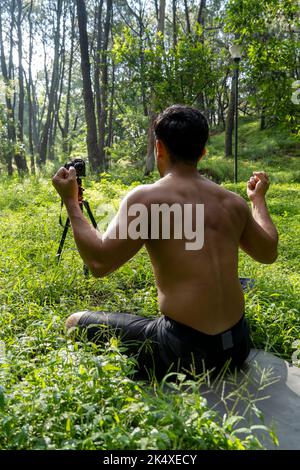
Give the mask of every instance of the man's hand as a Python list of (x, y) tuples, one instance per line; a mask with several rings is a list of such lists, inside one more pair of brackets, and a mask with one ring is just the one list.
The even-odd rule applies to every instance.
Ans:
[(253, 201), (260, 198), (263, 199), (265, 198), (265, 195), (269, 188), (270, 183), (268, 175), (264, 172), (254, 172), (253, 174), (250, 178), (247, 184), (247, 194), (250, 200)]
[(240, 240), (240, 247), (254, 259), (262, 263), (271, 264), (277, 259), (278, 253), (278, 233), (269, 213), (268, 210), (265, 199), (265, 195), (269, 187), (269, 180), (268, 175), (264, 172), (254, 172), (247, 185), (247, 193), (251, 201), (252, 209), (252, 215), (247, 206), (247, 211), (248, 215), (246, 224)]
[(70, 167), (69, 171), (65, 167), (61, 167), (52, 179), (53, 185), (61, 197), (64, 202), (78, 202), (78, 187), (76, 179), (76, 171), (74, 167)]

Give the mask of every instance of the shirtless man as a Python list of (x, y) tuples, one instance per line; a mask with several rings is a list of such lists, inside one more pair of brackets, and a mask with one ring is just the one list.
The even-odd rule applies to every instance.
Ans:
[[(204, 367), (218, 371), (228, 364), (232, 367), (241, 367), (250, 350), (249, 332), (244, 315), (244, 298), (238, 275), (238, 253), (239, 247), (259, 263), (273, 263), (277, 257), (278, 235), (267, 209), (265, 197), (270, 183), (266, 172), (254, 172), (247, 185), (247, 193), (252, 205), (252, 214), (244, 199), (201, 176), (197, 170), (197, 164), (204, 154), (209, 131), (206, 119), (199, 111), (190, 107), (173, 105), (158, 116), (154, 125), (156, 141), (156, 161), (161, 179), (153, 184), (139, 186), (129, 193), (122, 202), (119, 213), (103, 235), (93, 229), (79, 208), (75, 168), (61, 168), (53, 178), (53, 184), (65, 203), (71, 223), (75, 240), (81, 257), (94, 276), (102, 277), (114, 271), (134, 256), (145, 244), (153, 266), (156, 282), (161, 316), (153, 319), (125, 313), (111, 313), (86, 311), (72, 314), (67, 320), (67, 328), (78, 327), (85, 330), (90, 341), (101, 341), (108, 326), (127, 343), (128, 353), (136, 357), (140, 376), (152, 371), (159, 380), (169, 371), (183, 370), (195, 374), (201, 373)], [(195, 229), (195, 209), (197, 204), (204, 204), (204, 244), (200, 250), (186, 250), (186, 239), (174, 237), (174, 216), (171, 222), (170, 239), (161, 238), (161, 226), (159, 239), (120, 237), (120, 214), (135, 204), (142, 204), (150, 211), (152, 204), (164, 204), (192, 205), (193, 225)], [(127, 225), (135, 218), (131, 215), (127, 217)]]

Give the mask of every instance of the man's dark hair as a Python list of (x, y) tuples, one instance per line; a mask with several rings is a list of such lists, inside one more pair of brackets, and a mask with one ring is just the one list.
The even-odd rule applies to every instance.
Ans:
[(155, 137), (163, 142), (169, 152), (172, 163), (180, 162), (184, 162), (188, 164), (196, 164), (203, 151), (208, 139), (209, 131), (208, 123), (204, 115), (199, 111), (193, 107), (180, 105), (173, 105), (164, 110), (156, 119), (154, 123), (154, 129)]

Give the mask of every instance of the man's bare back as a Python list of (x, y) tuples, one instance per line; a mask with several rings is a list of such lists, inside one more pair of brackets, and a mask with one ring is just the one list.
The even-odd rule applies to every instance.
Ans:
[(158, 182), (148, 187), (148, 196), (151, 203), (161, 204), (166, 203), (170, 206), (175, 203), (186, 204), (204, 204), (204, 244), (202, 250), (186, 250), (185, 245), (186, 239), (178, 240), (150, 240), (145, 243), (148, 251), (153, 265), (158, 292), (159, 305), (162, 313), (175, 320), (207, 334), (216, 334), (229, 328), (239, 321), (244, 312), (244, 301), (243, 294), (238, 277), (238, 253), (239, 243), (246, 221), (246, 214), (242, 209), (241, 198), (203, 177), (197, 172), (187, 175), (169, 174)]
[[(148, 339), (152, 342), (153, 350), (142, 354), (140, 349), (132, 353), (138, 355), (140, 372), (153, 367), (153, 357), (155, 370), (161, 378), (172, 367), (188, 367), (196, 360), (196, 371), (203, 372), (203, 360), (206, 366), (220, 370), (230, 360), (232, 367), (241, 367), (250, 351), (249, 330), (244, 315), (244, 298), (238, 276), (238, 252), (240, 247), (255, 260), (264, 263), (273, 263), (277, 257), (278, 234), (267, 209), (265, 195), (269, 187), (269, 177), (263, 172), (254, 172), (247, 184), (247, 194), (252, 204), (252, 212), (244, 199), (202, 177), (197, 170), (197, 163), (204, 156), (208, 133), (208, 125), (204, 116), (194, 108), (175, 105), (164, 111), (155, 122), (156, 163), (161, 179), (153, 184), (140, 186), (129, 192), (122, 202), (118, 214), (103, 235), (90, 226), (79, 207), (75, 168), (61, 168), (52, 180), (54, 185), (65, 202), (79, 252), (84, 262), (96, 277), (103, 277), (117, 269), (129, 260), (145, 245), (151, 258), (156, 280), (161, 317), (153, 319), (131, 314), (86, 311), (73, 313), (66, 321), (67, 328), (79, 326), (87, 329), (95, 324), (110, 326), (122, 336), (145, 343)], [(179, 218), (186, 215), (185, 210), (188, 205), (192, 210), (189, 214), (189, 223), (193, 225), (191, 232), (197, 229), (198, 206), (204, 207), (203, 226), (203, 239), (193, 250), (187, 247), (190, 234), (184, 230), (178, 238), (177, 226)], [(159, 231), (153, 236), (152, 208), (163, 205), (179, 207), (179, 213), (171, 219), (169, 237), (163, 237), (164, 224), (156, 222)], [(88, 329), (90, 339), (97, 341), (98, 329)], [(137, 206), (142, 214), (145, 209), (146, 216), (138, 222), (135, 214)], [(143, 225), (139, 236), (136, 227)]]
[[(74, 236), (80, 253), (85, 263), (96, 277), (102, 277), (115, 270), (131, 258), (146, 244), (154, 269), (161, 312), (171, 318), (206, 334), (214, 335), (231, 327), (242, 317), (244, 309), (244, 299), (238, 276), (238, 252), (239, 246), (257, 261), (264, 263), (273, 263), (277, 256), (278, 235), (269, 215), (265, 201), (265, 194), (269, 185), (267, 175), (263, 172), (255, 173), (248, 182), (248, 194), (252, 203), (252, 214), (243, 198), (213, 183), (200, 175), (195, 167), (182, 168), (178, 166), (165, 173), (164, 177), (154, 184), (140, 186), (131, 191), (122, 202), (120, 212), (125, 205), (128, 211), (134, 204), (141, 204), (150, 209), (152, 204), (166, 204), (170, 206), (174, 203), (185, 204), (204, 204), (204, 246), (199, 250), (186, 251), (185, 244), (186, 240), (168, 239), (148, 240), (125, 238), (111, 236), (119, 222), (119, 213), (102, 237), (92, 228), (84, 217), (76, 201), (65, 199), (72, 225)], [(128, 217), (129, 224), (133, 217)]]

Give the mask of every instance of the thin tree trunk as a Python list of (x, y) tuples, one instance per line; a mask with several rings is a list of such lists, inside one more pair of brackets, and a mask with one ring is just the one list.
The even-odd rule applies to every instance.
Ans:
[[(40, 107), (36, 98), (34, 103), (34, 107), (35, 111), (34, 116), (35, 128), (36, 126), (38, 140), (37, 153), (39, 153), (42, 138), (43, 128), (44, 130), (43, 123), (44, 115), (45, 113), (47, 100), (49, 101), (50, 96), (49, 83), (49, 76), (47, 68), (47, 56), (45, 43), (43, 39), (44, 61), (45, 88), (46, 90), (44, 96), (43, 103)], [(36, 97), (35, 88), (34, 90), (34, 96)], [(40, 163), (37, 161), (38, 165)]]
[(153, 126), (156, 116), (156, 114), (152, 113), (149, 118), (148, 135), (147, 153), (146, 164), (145, 173), (144, 171), (145, 177), (149, 175), (153, 172), (155, 164), (155, 160), (154, 149), (155, 145), (154, 130)]
[(45, 38), (42, 38), (43, 46), (44, 65), (45, 83), (46, 92), (45, 94), (48, 98), (48, 100), (50, 96), (49, 77), (47, 66), (47, 54), (46, 49)]
[(205, 16), (206, 4), (206, 0), (201, 0), (200, 3), (197, 19), (198, 24), (202, 26), (202, 28), (204, 28), (205, 22)]
[(111, 147), (111, 146), (113, 142), (113, 123), (114, 105), (115, 85), (115, 66), (113, 63), (112, 70), (112, 83), (110, 101), (109, 115), (108, 122), (107, 144), (107, 147)]
[(234, 118), (235, 100), (235, 80), (233, 75), (231, 86), (230, 98), (229, 103), (226, 119), (225, 140), (225, 156), (228, 157), (232, 157), (233, 153), (233, 147), (232, 149), (233, 141)]
[(260, 130), (262, 130), (266, 129), (266, 108), (267, 107), (263, 106), (261, 111), (260, 122)]
[(66, 38), (66, 28), (67, 8), (65, 4), (63, 15), (63, 19), (62, 24), (63, 24), (62, 37), (62, 41), (59, 54), (60, 56), (60, 60), (58, 78), (58, 88), (54, 98), (54, 103), (53, 116), (51, 121), (51, 125), (49, 134), (48, 157), (50, 161), (53, 161), (55, 157), (55, 147), (58, 122), (60, 108), (64, 85), (64, 80), (66, 60), (65, 48)]
[(18, 111), (18, 116), (17, 135), (18, 143), (15, 155), (15, 160), (20, 174), (24, 173), (28, 173), (28, 169), (26, 159), (24, 144), (24, 94), (25, 96), (24, 87), (24, 78), (22, 62), (22, 57), (23, 53), (22, 46), (22, 32), (21, 28), (22, 18), (22, 0), (18, 0), (17, 3), (18, 8), (17, 17), (17, 24), (18, 46), (18, 76), (19, 88)]
[(166, 4), (166, 0), (160, 0), (159, 9), (159, 14), (157, 31), (160, 33), (161, 33), (162, 37), (164, 36), (165, 26), (165, 20)]
[(226, 126), (225, 120), (224, 111), (224, 102), (223, 104), (221, 93), (220, 93), (218, 97), (218, 121), (217, 123), (219, 126), (221, 122), (222, 128), (224, 131)]
[[(154, 147), (155, 143), (153, 127), (154, 121), (156, 117), (156, 106), (155, 97), (153, 94), (150, 99), (149, 112), (148, 138), (146, 161), (144, 174), (149, 175), (154, 169), (155, 164)], [(166, 0), (160, 0), (159, 9), (159, 14), (157, 30), (158, 34), (158, 43), (164, 45), (165, 20)]]
[(22, 13), (22, 0), (18, 0), (17, 28), (18, 38), (18, 73), (19, 87), (18, 120), (18, 127), (17, 125), (18, 133), (18, 138), (21, 144), (23, 143), (24, 137), (24, 82), (22, 60), (22, 33), (21, 29)]
[(94, 83), (95, 93), (96, 109), (97, 123), (98, 135), (98, 139), (100, 139), (101, 129), (100, 125), (101, 121), (101, 104), (100, 81), (101, 56), (102, 42), (102, 22), (103, 4), (103, 0), (101, 0), (96, 11), (97, 38), (96, 45), (95, 61), (94, 72)]
[(32, 16), (33, 0), (31, 0), (29, 9), (28, 13), (29, 31), (29, 59), (28, 72), (29, 74), (27, 84), (28, 113), (28, 138), (29, 142), (30, 162), (31, 174), (35, 175), (35, 160), (33, 140), (33, 114), (32, 91), (32, 65), (33, 45), (32, 22)]
[(34, 82), (32, 82), (32, 88), (31, 86), (32, 94), (33, 118), (33, 138), (35, 153), (37, 153), (39, 148), (40, 123), (40, 116), (41, 112), (38, 103), (36, 92), (36, 88)]
[(145, 71), (145, 66), (144, 47), (143, 42), (144, 28), (143, 23), (141, 19), (141, 17), (139, 17), (139, 45), (140, 63), (141, 85), (141, 90), (143, 109), (144, 116), (148, 116), (148, 111), (146, 94), (145, 79), (144, 81)]
[(54, 57), (52, 74), (48, 105), (46, 119), (46, 121), (43, 127), (39, 151), (39, 156), (38, 163), (40, 166), (45, 164), (46, 162), (49, 140), (52, 125), (55, 106), (56, 95), (58, 90), (59, 78), (59, 56), (60, 28), (62, 9), (62, 0), (57, 0), (57, 6), (56, 25), (54, 43)]
[(75, 18), (74, 11), (70, 9), (71, 13), (71, 44), (69, 64), (68, 73), (68, 80), (66, 98), (65, 116), (64, 121), (63, 129), (61, 129), (62, 133), (62, 141), (63, 139), (62, 147), (63, 153), (66, 158), (70, 155), (70, 143), (69, 134), (70, 124), (70, 120), (69, 113), (70, 115), (71, 95), (71, 90), (72, 72), (74, 52), (74, 34)]
[[(16, 137), (14, 119), (14, 111), (11, 97), (10, 88), (10, 63), (12, 55), (12, 41), (10, 41), (10, 47), (9, 70), (7, 67), (3, 40), (2, 21), (2, 14), (1, 1), (0, 4), (0, 40), (1, 62), (1, 68), (2, 74), (5, 84), (5, 98), (6, 102), (7, 124), (7, 134), (9, 145), (8, 153), (6, 157), (7, 161), (7, 167), (8, 175), (12, 175), (13, 171), (13, 167), (12, 165), (14, 154), (14, 149), (16, 142)], [(13, 16), (15, 7), (14, 2), (12, 2), (11, 11), (11, 31), (13, 31)]]
[(155, 10), (156, 18), (158, 22), (159, 19), (159, 11), (158, 0), (154, 0)]
[(172, 0), (172, 7), (173, 25), (173, 45), (174, 49), (176, 48), (177, 44), (177, 0)]
[(225, 102), (226, 94), (226, 84), (228, 79), (229, 71), (230, 70), (227, 70), (220, 87), (218, 90), (217, 94), (218, 112), (218, 120), (217, 124), (220, 125), (221, 122), (222, 128), (224, 131), (226, 127), (225, 112), (226, 106)]
[(103, 42), (101, 54), (101, 84), (100, 91), (101, 101), (101, 105), (99, 125), (99, 145), (100, 159), (104, 164), (104, 168), (106, 168), (105, 136), (106, 132), (107, 115), (108, 99), (108, 62), (107, 58), (108, 44), (111, 25), (112, 7), (112, 0), (107, 0), (106, 11), (106, 17), (105, 22)]
[(29, 146), (30, 162), (30, 170), (32, 175), (36, 174), (35, 167), (35, 156), (34, 152), (33, 133), (33, 110), (31, 94), (30, 78), (29, 77), (27, 81), (26, 79), (27, 98), (28, 102), (28, 142)]
[(10, 82), (10, 88), (11, 88), (10, 92), (12, 96), (12, 104), (14, 124), (15, 142), (16, 143), (15, 117), (16, 113), (16, 97), (17, 91), (16, 93), (15, 78), (15, 68), (13, 60), (13, 52), (15, 44), (14, 43), (15, 15), (16, 17), (15, 9), (16, 5), (15, 0), (12, 0), (11, 5), (10, 13), (11, 25), (11, 33), (9, 36), (9, 40), (10, 46), (9, 50), (8, 73), (8, 78)]
[[(205, 16), (206, 4), (206, 0), (201, 0), (197, 17), (197, 23), (201, 26), (202, 30), (202, 31), (199, 37), (198, 35), (198, 39), (203, 45), (204, 41), (204, 34)], [(202, 111), (205, 114), (207, 114), (204, 104), (205, 104), (205, 97), (203, 92), (202, 91), (199, 95), (198, 100), (198, 106)]]
[(87, 16), (85, 2), (84, 0), (77, 0), (77, 14), (79, 30), (79, 35), (81, 58), (81, 67), (83, 83), (83, 93), (85, 109), (85, 115), (87, 127), (87, 147), (90, 166), (93, 173), (96, 173), (104, 168), (104, 162), (100, 160), (99, 150), (98, 146), (96, 121), (92, 88), (90, 69), (90, 65), (87, 30)]
[(187, 0), (184, 0), (184, 5), (186, 20), (187, 33), (189, 36), (191, 32), (191, 28), (190, 21), (189, 12)]

